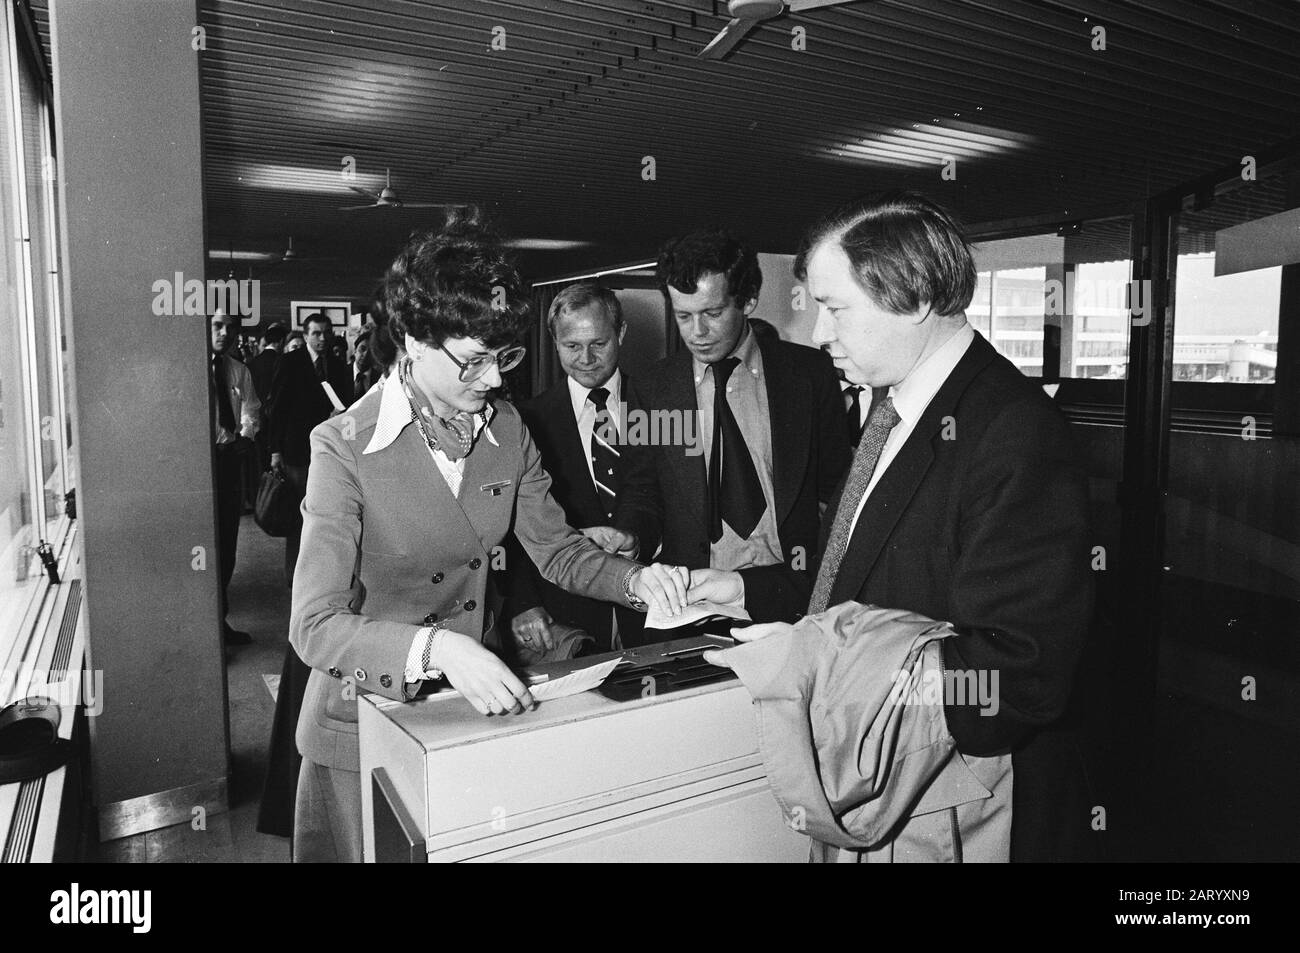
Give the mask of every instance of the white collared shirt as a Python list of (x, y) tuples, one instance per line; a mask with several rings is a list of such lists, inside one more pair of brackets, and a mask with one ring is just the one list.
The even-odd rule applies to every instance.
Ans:
[[(390, 372), (385, 379), (386, 383), (381, 392), (381, 403), (372, 438), (362, 452), (368, 454), (383, 450), (393, 442), (406, 426), (413, 424), (410, 404), (395, 373)], [(440, 449), (435, 451), (429, 448), (430, 454), (454, 496), (458, 497), (465, 469), (467, 456), (453, 461)], [(496, 411), (489, 403), (486, 423), (481, 415), (474, 414), (474, 434), (477, 439), (481, 431), (486, 431), (485, 436), (495, 446), (499, 446), (489, 427), (490, 422)]]
[[(587, 468), (594, 484), (595, 479), (591, 442), (595, 424), (596, 410), (595, 406), (588, 398), (592, 389), (578, 383), (571, 377), (566, 377), (571, 403), (578, 430), (581, 444), (585, 452)], [(606, 405), (612, 426), (622, 436), (621, 428), (624, 423), (620, 415), (621, 399), (621, 372), (617, 367), (611, 377), (602, 385), (609, 393)]]
[(213, 419), (213, 432), (215, 436), (215, 443), (219, 446), (234, 442), (237, 437), (252, 439), (259, 430), (261, 403), (254, 386), (251, 373), (246, 365), (226, 354), (221, 355), (232, 409), (239, 428), (237, 433), (226, 430), (220, 424), (220, 416), (214, 400)]
[[(923, 362), (914, 368), (903, 381), (888, 390), (900, 419), (887, 438), (867, 489), (858, 504), (850, 530), (851, 537), (867, 500), (891, 463), (912, 433), (919, 419), (966, 352), (973, 340), (975, 332), (969, 323), (964, 323), (958, 331)], [(869, 400), (870, 392), (864, 390), (864, 396)]]

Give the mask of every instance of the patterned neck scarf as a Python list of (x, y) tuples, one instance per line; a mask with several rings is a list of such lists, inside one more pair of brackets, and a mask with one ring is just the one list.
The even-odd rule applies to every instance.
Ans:
[[(474, 415), (462, 410), (449, 419), (444, 419), (437, 414), (423, 394), (412, 382), (411, 369), (411, 359), (408, 357), (398, 365), (399, 380), (410, 405), (412, 417), (430, 449), (442, 451), (452, 462), (466, 457), (472, 449), (476, 439)], [(483, 427), (488, 422), (486, 409), (480, 412)]]

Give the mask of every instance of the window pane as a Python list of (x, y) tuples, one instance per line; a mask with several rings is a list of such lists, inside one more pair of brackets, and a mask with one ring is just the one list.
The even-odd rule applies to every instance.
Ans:
[(28, 442), (29, 408), (26, 379), (21, 228), (17, 216), (16, 170), (12, 161), (14, 146), (11, 123), (13, 90), (10, 83), (9, 38), (0, 33), (0, 225), (4, 239), (0, 249), (0, 643), (12, 634), (32, 588), (40, 564), (34, 559), (33, 516), (30, 457), (33, 449)]
[(1178, 255), (1175, 306), (1174, 381), (1273, 383), (1276, 369), (1282, 267), (1264, 268), (1236, 274), (1215, 276), (1215, 253), (1211, 251)]
[(43, 88), (25, 45), (19, 45), (19, 90), (22, 125), (29, 254), (31, 265), (31, 292), (36, 348), (35, 380), (38, 400), (40, 470), (46, 526), (38, 536), (49, 538), (58, 520), (63, 489), (60, 462), (60, 429), (57, 409), (51, 331), (52, 313), (50, 297), (51, 281), (49, 214), (46, 177), (52, 173), (46, 160), (44, 122)]
[[(1124, 217), (1084, 222), (1078, 230), (1066, 237), (1054, 232), (978, 243), (974, 246), (978, 276), (975, 296), (968, 312), (970, 323), (1027, 376), (1042, 377), (1044, 360), (1055, 360), (1058, 340), (1060, 378), (1122, 378), (1126, 375), (1131, 267), (1129, 256), (1131, 218)], [(1147, 299), (1138, 296), (1133, 307), (1141, 307)]]
[(991, 341), (1020, 371), (1028, 376), (1042, 377), (1046, 269), (1042, 267), (1003, 269), (995, 273), (993, 281), (993, 307)]
[(1067, 350), (1063, 333), (1062, 376), (1076, 378), (1122, 379), (1126, 376), (1127, 350), (1130, 327), (1130, 308), (1146, 306), (1150, 302), (1129, 303), (1125, 296), (1131, 277), (1131, 262), (1126, 258), (1114, 261), (1081, 263), (1075, 266), (1076, 281), (1074, 295), (1073, 328), (1070, 336), (1072, 348)]

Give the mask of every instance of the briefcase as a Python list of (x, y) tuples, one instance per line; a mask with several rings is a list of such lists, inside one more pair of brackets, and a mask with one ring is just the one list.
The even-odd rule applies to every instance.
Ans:
[(257, 525), (271, 537), (283, 538), (289, 535), (301, 519), (297, 495), (280, 472), (272, 469), (264, 472), (261, 479), (254, 507), (254, 518)]

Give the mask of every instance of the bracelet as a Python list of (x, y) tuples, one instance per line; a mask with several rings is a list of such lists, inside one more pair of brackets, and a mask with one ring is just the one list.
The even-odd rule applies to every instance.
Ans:
[(447, 622), (440, 621), (427, 627), (429, 631), (424, 651), (421, 660), (423, 673), (428, 680), (436, 680), (443, 677), (443, 670), (432, 667), (432, 659), (446, 629)]
[(623, 580), (623, 593), (631, 608), (635, 609), (638, 611), (644, 611), (648, 608), (648, 604), (643, 600), (636, 596), (632, 589), (632, 580), (635, 575), (645, 568), (640, 565), (633, 565), (626, 573)]

